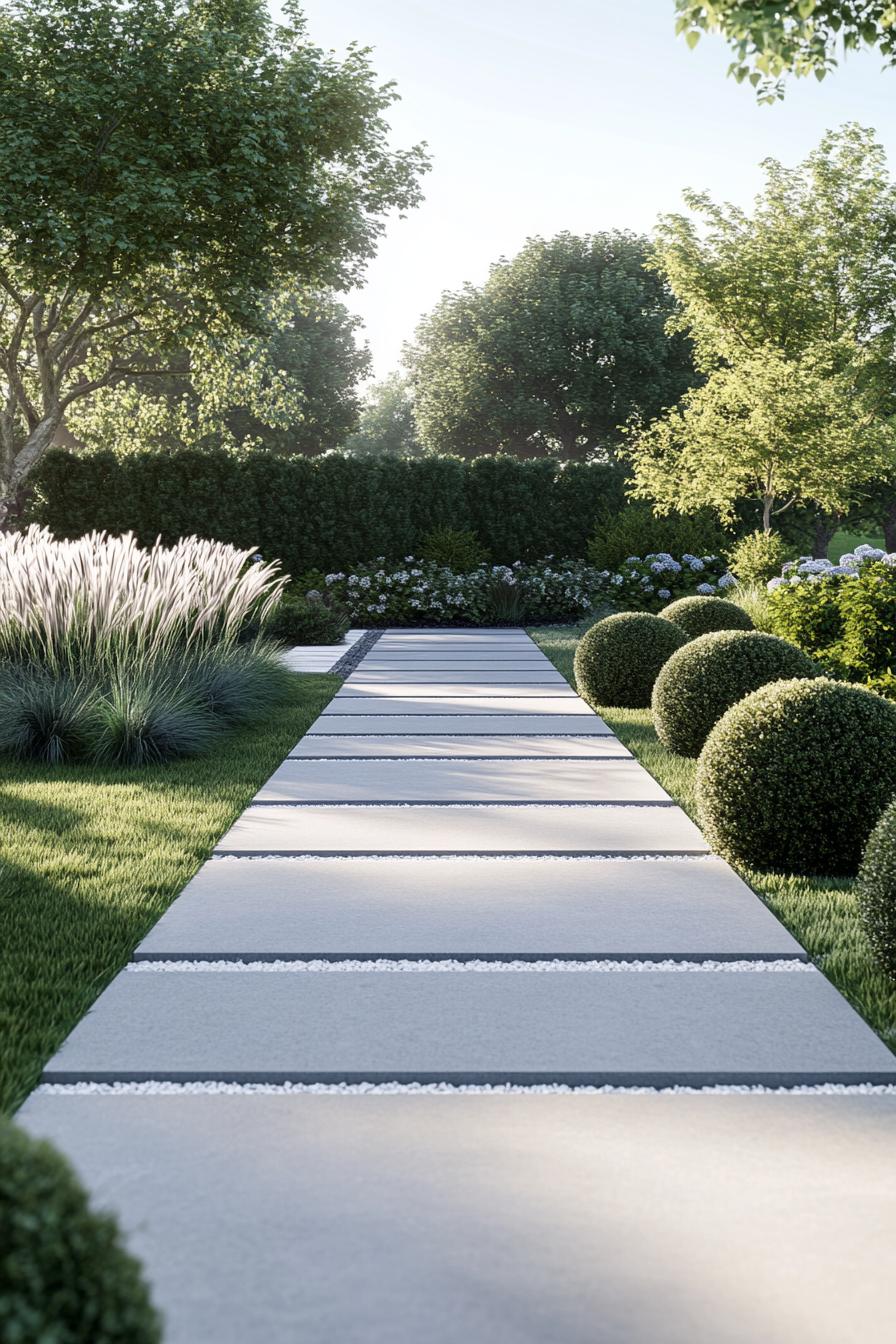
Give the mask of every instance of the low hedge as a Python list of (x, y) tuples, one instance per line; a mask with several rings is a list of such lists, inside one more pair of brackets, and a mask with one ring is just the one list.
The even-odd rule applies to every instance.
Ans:
[(710, 732), (698, 762), (697, 799), (701, 824), (711, 845), (731, 861), (759, 870), (802, 874), (855, 875), (867, 840), (887, 804), (896, 794), (896, 707), (871, 691), (826, 679), (777, 681), (752, 693), (728, 710)]
[(814, 662), (797, 647), (775, 636), (751, 630), (722, 630), (699, 636), (675, 652), (661, 670), (653, 688), (652, 705), (654, 725), (661, 741), (677, 754), (698, 757), (711, 730), (726, 711), (750, 693), (771, 682), (795, 678), (820, 676), (820, 671)]
[(883, 813), (869, 839), (860, 868), (857, 892), (858, 909), (868, 938), (877, 960), (896, 979), (896, 800)]
[(577, 688), (582, 696), (594, 704), (638, 708), (649, 706), (655, 680), (667, 659), (688, 640), (684, 631), (673, 622), (652, 614), (628, 612), (609, 616), (598, 622), (582, 637), (576, 649), (574, 664)]
[(153, 1307), (138, 1262), (125, 1250), (114, 1218), (91, 1209), (86, 1195), (67, 1161), (50, 1144), (36, 1140), (8, 1122), (0, 1121), (0, 1339), (11, 1342), (44, 1341), (51, 1344), (160, 1344), (162, 1323)]
[(750, 616), (742, 607), (724, 598), (694, 595), (678, 599), (662, 609), (659, 614), (668, 620), (675, 621), (691, 639), (711, 632), (727, 630), (754, 630), (754, 624)]

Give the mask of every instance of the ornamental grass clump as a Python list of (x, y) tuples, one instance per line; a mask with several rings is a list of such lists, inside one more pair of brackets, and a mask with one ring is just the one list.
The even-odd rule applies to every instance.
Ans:
[(661, 609), (659, 615), (678, 624), (691, 639), (710, 632), (725, 630), (753, 630), (753, 621), (745, 609), (736, 603), (723, 598), (695, 595), (680, 599)]
[(855, 875), (869, 834), (896, 792), (896, 706), (869, 690), (824, 678), (775, 682), (752, 693), (728, 710), (711, 731), (698, 761), (697, 800), (701, 824), (711, 845), (729, 860), (759, 870), (794, 874)]
[(663, 744), (680, 755), (698, 757), (711, 730), (726, 711), (750, 693), (771, 682), (802, 677), (811, 678), (821, 675), (818, 666), (801, 650), (776, 636), (751, 630), (723, 630), (699, 636), (672, 654), (660, 672), (654, 685), (651, 705), (655, 730)]
[(222, 728), (258, 712), (282, 692), (286, 676), (269, 641), (257, 634), (275, 609), (284, 583), (276, 565), (252, 563), (253, 554), (216, 542), (186, 537), (171, 547), (139, 548), (133, 536), (109, 537), (99, 532), (73, 541), (56, 541), (46, 530), (34, 527), (0, 537), (0, 750), (49, 763), (80, 759), (139, 765), (205, 750)]
[(161, 1344), (161, 1322), (153, 1306), (139, 1264), (126, 1250), (113, 1217), (91, 1209), (84, 1191), (67, 1161), (48, 1143), (36, 1140), (6, 1121), (0, 1120), (0, 1337), (5, 1341), (42, 1341), (57, 1344)]
[(582, 637), (576, 649), (574, 664), (577, 688), (582, 696), (595, 705), (641, 708), (649, 705), (655, 680), (664, 664), (687, 640), (686, 633), (675, 623), (650, 614), (629, 612), (612, 615), (598, 622)]
[(857, 888), (858, 909), (867, 936), (877, 960), (892, 977), (896, 980), (896, 799), (882, 815), (868, 841), (862, 861)]

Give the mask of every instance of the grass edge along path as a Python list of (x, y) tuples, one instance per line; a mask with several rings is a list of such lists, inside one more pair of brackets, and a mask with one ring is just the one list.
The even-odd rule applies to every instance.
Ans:
[(146, 768), (54, 767), (0, 760), (0, 1114), (15, 1109), (35, 1085), (46, 1062), (208, 856), (217, 841), (330, 700), (342, 681), (333, 675), (295, 675), (286, 697), (265, 716), (225, 737), (206, 755)]
[[(838, 879), (824, 879), (761, 873), (738, 869), (741, 876), (808, 952), (814, 962), (891, 1048), (896, 1052), (896, 985), (875, 963), (855, 908), (854, 881)], [(656, 736), (649, 709), (618, 709), (593, 705), (604, 721), (678, 804), (698, 823), (695, 801), (696, 761), (676, 755), (661, 744)], [(577, 640), (593, 623), (593, 619), (574, 626), (529, 628), (529, 633), (562, 674), (574, 686), (573, 659)], [(826, 787), (836, 787), (836, 781), (825, 781)]]

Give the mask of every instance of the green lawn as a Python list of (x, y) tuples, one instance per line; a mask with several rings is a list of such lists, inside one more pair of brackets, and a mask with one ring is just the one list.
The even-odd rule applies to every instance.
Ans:
[[(741, 875), (807, 950), (809, 955), (889, 1045), (896, 1051), (896, 984), (876, 968), (858, 919), (851, 882), (764, 874), (743, 870)], [(671, 753), (656, 737), (649, 710), (614, 709), (596, 706), (606, 722), (674, 799), (695, 819), (695, 761)], [(577, 640), (591, 621), (579, 626), (534, 629), (529, 632), (568, 680), (573, 681), (573, 657)]]
[(864, 532), (838, 531), (832, 539), (828, 551), (828, 558), (835, 562), (839, 561), (841, 555), (853, 551), (859, 544), (868, 544), (878, 548), (884, 548), (883, 532)]
[(277, 706), (265, 719), (228, 736), (209, 755), (155, 768), (102, 770), (89, 767), (48, 767), (0, 762), (0, 1112), (16, 1108), (36, 1083), (44, 1064), (211, 851), (214, 844), (330, 699), (341, 681), (335, 676), (295, 676), (288, 701)]

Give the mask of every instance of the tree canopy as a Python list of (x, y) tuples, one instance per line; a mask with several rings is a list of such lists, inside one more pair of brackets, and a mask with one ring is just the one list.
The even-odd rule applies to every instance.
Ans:
[(405, 355), (414, 389), (417, 430), (425, 449), (469, 456), (494, 452), (579, 458), (607, 452), (620, 442), (621, 428), (634, 414), (647, 421), (675, 401), (694, 378), (687, 337), (665, 332), (675, 304), (663, 277), (643, 267), (650, 248), (646, 240), (620, 231), (579, 237), (564, 233), (552, 239), (532, 238), (515, 258), (497, 262), (483, 286), (466, 285), (459, 291), (446, 294), (423, 321)]
[(680, 302), (676, 323), (690, 334), (705, 383), (634, 442), (631, 452), (637, 492), (669, 510), (711, 505), (726, 517), (745, 490), (762, 500), (765, 527), (775, 512), (793, 502), (811, 502), (833, 513), (850, 507), (869, 479), (896, 475), (896, 191), (887, 174), (884, 154), (871, 132), (852, 125), (826, 135), (818, 148), (795, 170), (768, 159), (764, 165), (765, 185), (751, 215), (697, 193), (685, 194), (693, 214), (661, 217), (653, 262)]
[(891, 0), (776, 0), (775, 4), (751, 0), (676, 0), (676, 32), (683, 33), (690, 46), (695, 46), (702, 32), (720, 32), (727, 40), (735, 55), (728, 72), (739, 82), (747, 80), (757, 89), (760, 101), (772, 102), (784, 95), (783, 75), (825, 77), (837, 64), (838, 47), (845, 53), (865, 46), (879, 50), (888, 65), (896, 64), (896, 7)]
[(296, 3), (286, 3), (284, 23), (273, 24), (264, 0), (6, 0), (0, 10), (0, 350), (5, 375), (0, 420), (0, 498), (8, 501), (23, 484), (75, 401), (136, 375), (163, 376), (165, 353), (181, 350), (203, 332), (252, 331), (264, 323), (264, 296), (290, 289), (342, 289), (358, 281), (391, 209), (406, 210), (419, 200), (418, 176), (427, 164), (423, 150), (390, 151), (384, 114), (396, 94), (377, 83), (364, 51), (353, 47), (342, 62), (310, 44)]
[(314, 455), (340, 446), (357, 425), (360, 408), (358, 384), (369, 373), (369, 349), (356, 343), (355, 334), (361, 322), (330, 295), (302, 296), (287, 293), (267, 302), (262, 326), (249, 332), (227, 322), (193, 335), (187, 348), (164, 357), (169, 373), (152, 378), (138, 376), (123, 380), (73, 404), (66, 421), (68, 429), (87, 447), (116, 453), (228, 447), (233, 449), (259, 447), (279, 452)]
[(423, 453), (416, 431), (413, 394), (408, 379), (398, 372), (394, 372), (368, 390), (361, 408), (357, 430), (345, 441), (345, 448), (356, 454), (374, 454), (416, 458)]

